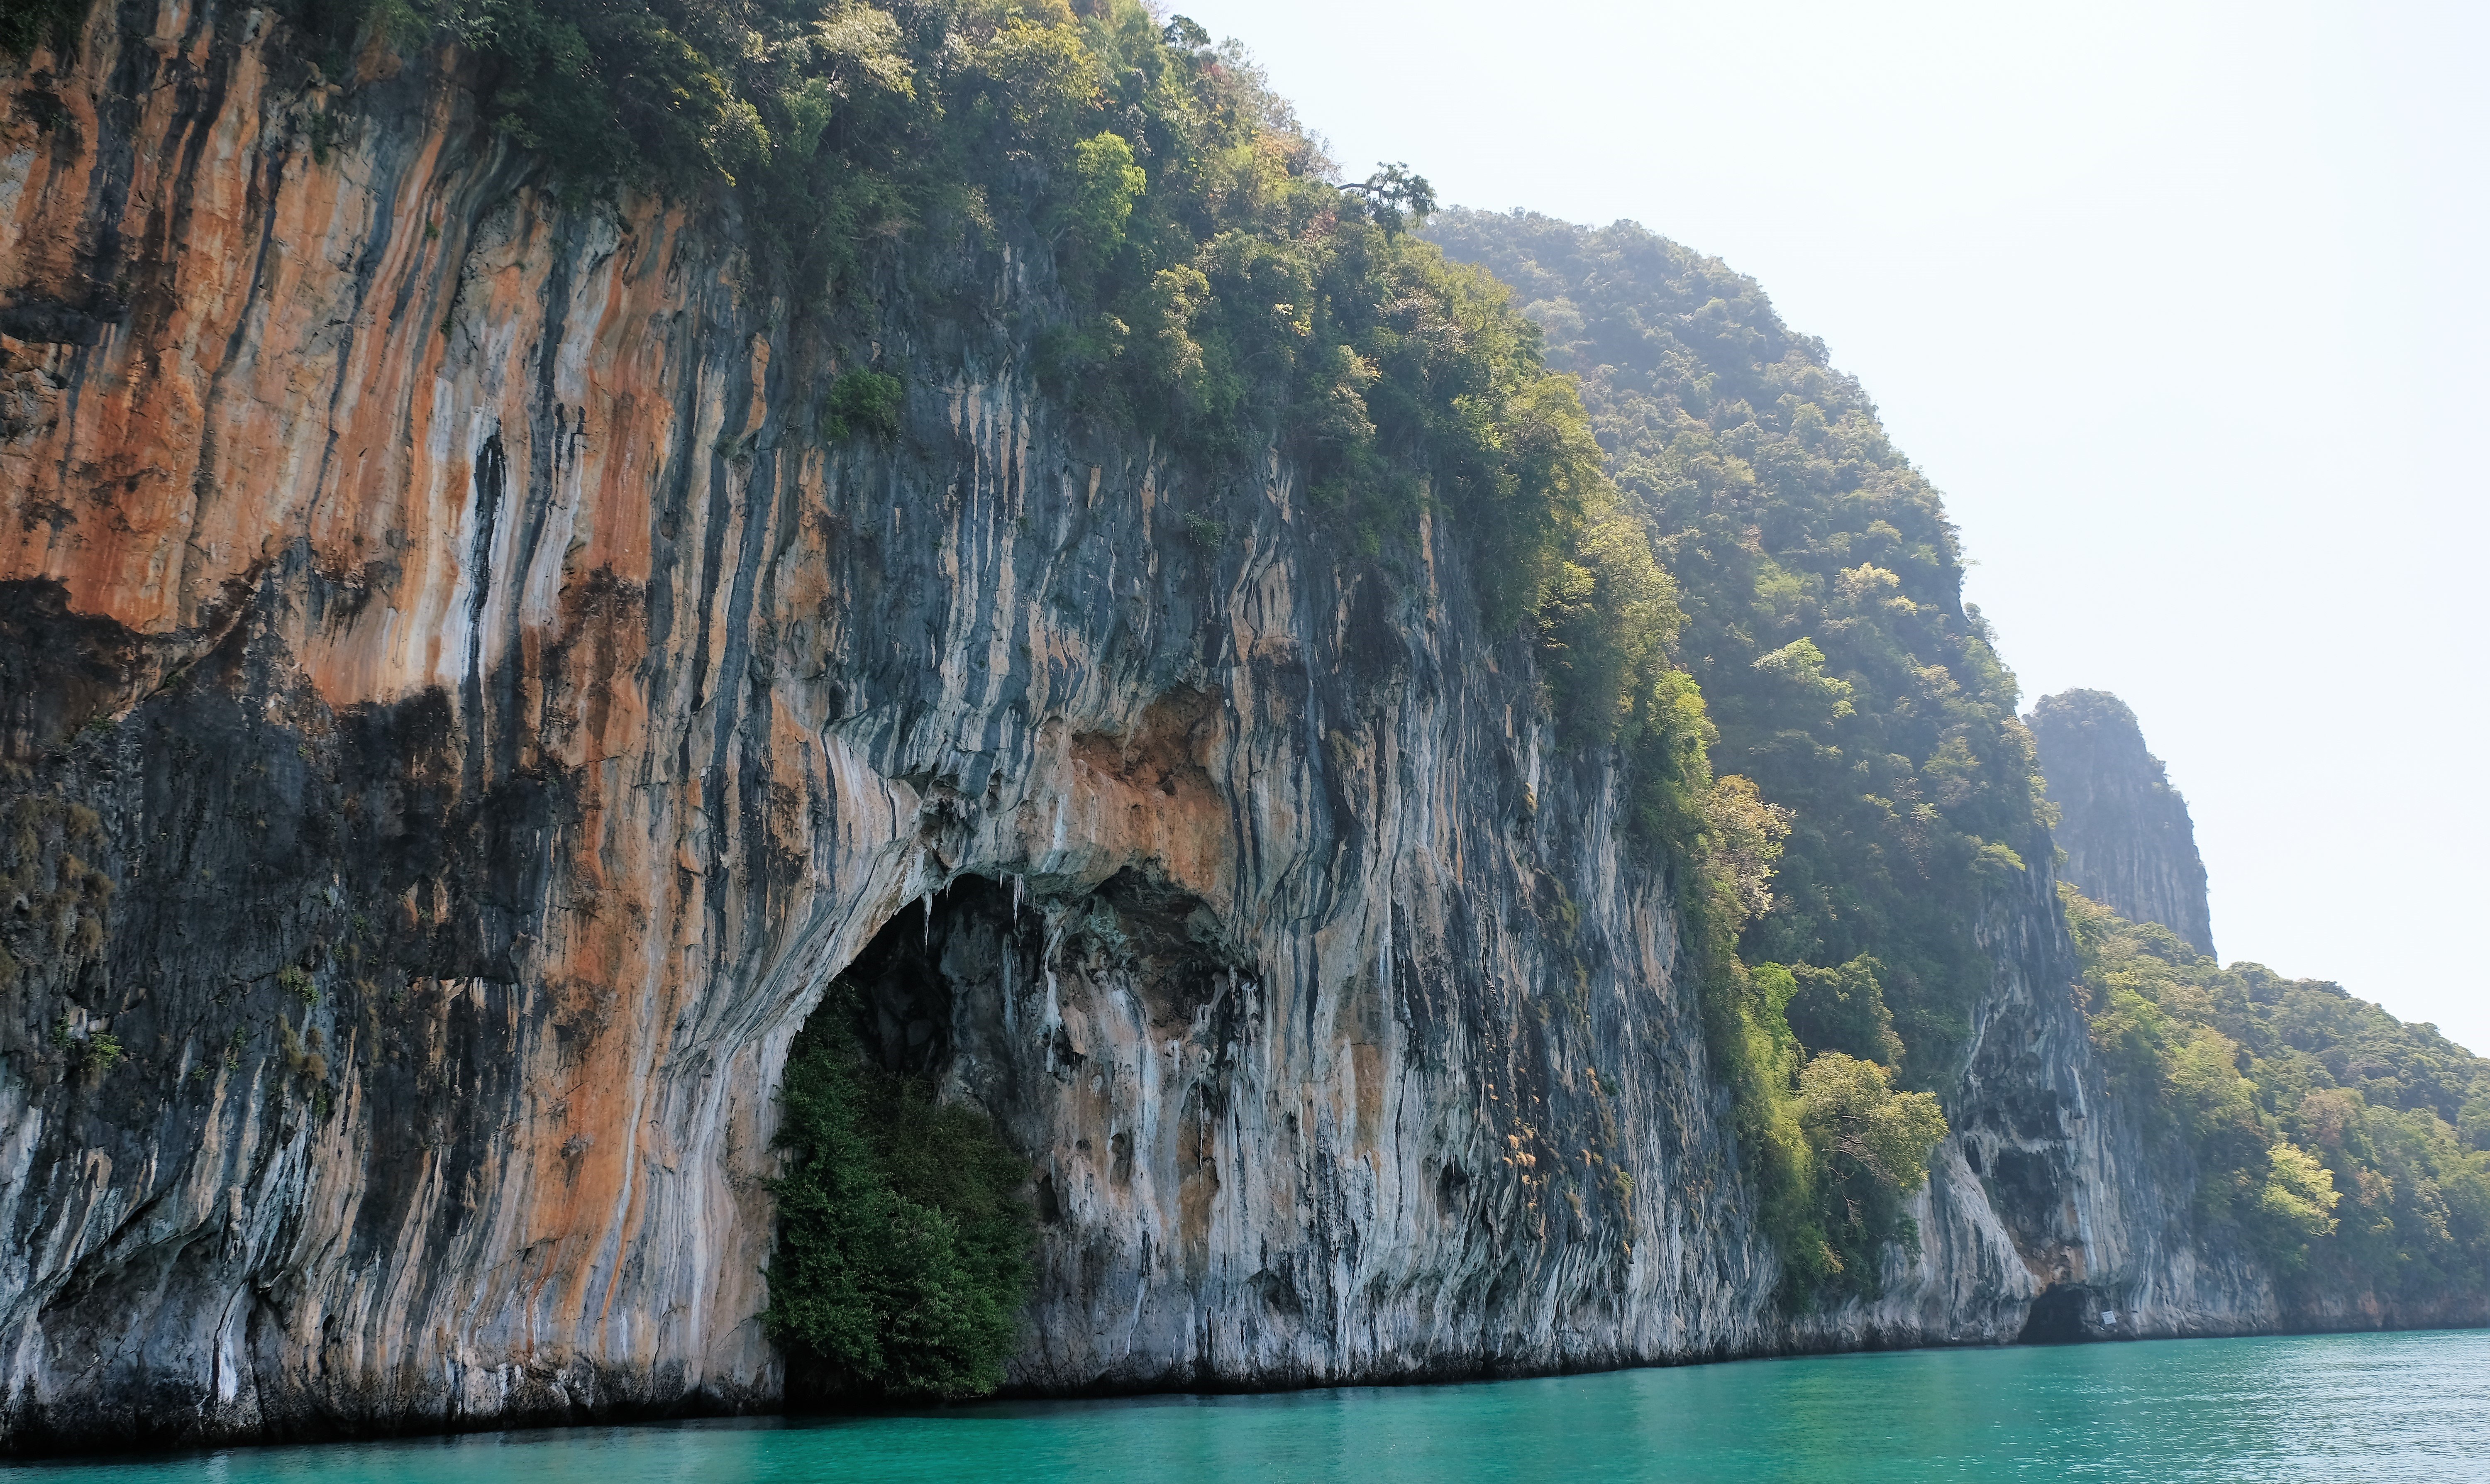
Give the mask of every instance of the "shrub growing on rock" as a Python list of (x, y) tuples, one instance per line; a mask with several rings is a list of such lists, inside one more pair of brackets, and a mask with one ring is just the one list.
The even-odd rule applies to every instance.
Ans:
[(772, 1183), (781, 1221), (764, 1324), (789, 1356), (791, 1395), (821, 1401), (973, 1396), (994, 1390), (1015, 1343), (1015, 1316), (1030, 1289), (1031, 1214), (1020, 1192), (1029, 1170), (976, 1109), (937, 1103), (923, 1080), (886, 1073), (866, 1063), (852, 1028), (852, 1001), (836, 986), (790, 1054), (783, 1086), (780, 1144), (791, 1155), (788, 1172)]

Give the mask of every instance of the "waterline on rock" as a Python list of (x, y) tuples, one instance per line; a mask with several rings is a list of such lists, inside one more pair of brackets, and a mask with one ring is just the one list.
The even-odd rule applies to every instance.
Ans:
[(209, 1473), (231, 1484), (324, 1477), (394, 1484), (593, 1480), (595, 1484), (838, 1479), (1087, 1481), (1225, 1479), (1465, 1484), (1541, 1478), (1748, 1484), (1752, 1481), (2476, 1479), (2490, 1472), (2490, 1331), (2436, 1331), (1803, 1357), (1462, 1385), (1344, 1388), (1258, 1396), (1168, 1396), (1106, 1402), (999, 1403), (862, 1418), (744, 1421), (507, 1433), (390, 1443), (234, 1450), (162, 1460), (45, 1467), (40, 1471), (80, 1484), (147, 1484)]

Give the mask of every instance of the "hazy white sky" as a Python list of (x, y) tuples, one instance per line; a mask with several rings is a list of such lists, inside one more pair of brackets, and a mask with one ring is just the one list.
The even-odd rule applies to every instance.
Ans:
[(1528, 208), (1589, 223), (1628, 217), (1757, 276), (1793, 328), (1820, 335), (1877, 400), (1892, 434), (1945, 492), (1975, 566), (1969, 595), (1990, 615), (2030, 699), (2081, 684), (2126, 697), (2194, 810), (2220, 952), (2344, 986), (2490, 1053), (2490, 799), (2488, 667), (2476, 636), (2489, 498), (2490, 7), (2468, 5), (1662, 4), (1173, 0), (1215, 35), (1243, 39), (1347, 169), (1405, 159), (1452, 204)]

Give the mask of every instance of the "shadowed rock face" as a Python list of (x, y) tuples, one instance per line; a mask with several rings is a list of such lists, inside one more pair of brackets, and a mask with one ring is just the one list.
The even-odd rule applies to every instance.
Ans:
[(2091, 690), (2072, 690), (2037, 701), (2028, 721), (2036, 739), (2050, 800), (2062, 813), (2054, 837), (2067, 854), (2066, 877), (2079, 890), (2133, 921), (2159, 922), (2207, 956), (2214, 955), (2205, 874), (2185, 800), (2169, 783), (2161, 761), (2149, 752), (2133, 713), (2113, 694)]
[[(1997, 963), (1918, 1222), (1875, 1303), (1786, 1319), (1704, 1047), (1665, 866), (1623, 847), (1608, 763), (1553, 752), (1525, 644), (1480, 628), (1457, 545), (1431, 535), (1406, 570), (1344, 569), (1277, 454), (1221, 470), (1171, 462), (1131, 432), (1067, 421), (1037, 393), (1028, 346), (1060, 309), (1034, 240), (911, 248), (874, 283), (869, 323), (810, 320), (749, 285), (736, 220), (640, 201), (566, 209), (474, 120), (460, 85), (420, 62), (367, 79), (319, 153), (305, 120), (330, 101), (270, 44), (263, 11), (101, 8), (79, 55), (0, 75), (0, 786), (12, 835), (0, 1072), (0, 1443), (9, 1449), (317, 1436), (772, 1407), (783, 1378), (759, 1326), (771, 1237), (772, 1091), (789, 1044), (834, 973), (871, 979), (877, 1050), (989, 1109), (1033, 1163), (1040, 1274), (1012, 1384), (1040, 1391), (1504, 1374), (1793, 1348), (2012, 1339), (2044, 1283), (2140, 1284), (2147, 1330), (2253, 1324), (2252, 1295), (2179, 1282), (2138, 1238), (2131, 1142), (2100, 1103), (2045, 866), (2002, 893), (1982, 932)], [(824, 389), (866, 354), (909, 388), (898, 437), (831, 446), (813, 431)]]

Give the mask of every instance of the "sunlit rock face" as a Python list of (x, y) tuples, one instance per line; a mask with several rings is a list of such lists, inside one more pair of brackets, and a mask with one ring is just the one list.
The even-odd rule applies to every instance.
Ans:
[[(2119, 1188), (2043, 868), (1991, 924), (2000, 968), (1919, 1225), (1874, 1303), (1786, 1319), (1713, 1078), (1665, 867), (1622, 842), (1607, 764), (1552, 751), (1525, 643), (1481, 630), (1455, 542), (1347, 578), (1282, 458), (1206, 471), (1050, 407), (1029, 372), (1029, 335), (1059, 310), (1035, 245), (909, 247), (861, 310), (809, 316), (758, 291), (734, 218), (647, 201), (566, 208), (485, 131), (454, 76), (370, 60), (341, 126), (249, 10), (100, 10), (75, 63), (43, 55), (0, 83), (0, 800), (10, 830), (0, 1105), (0, 1415), (9, 1449), (325, 1435), (772, 1407), (782, 1376), (759, 1324), (771, 1241), (772, 1091), (789, 1043), (833, 975), (857, 965), (879, 1053), (986, 1107), (1032, 1163), (1040, 1274), (1012, 1384), (1036, 1391), (1528, 1372), (1815, 1346), (2012, 1339), (2043, 1284), (2118, 1272)], [(870, 361), (909, 389), (897, 436), (829, 445), (814, 429), (831, 377)]]
[(2206, 876), (2185, 800), (2169, 782), (2161, 760), (2150, 753), (2133, 712), (2111, 693), (2092, 690), (2071, 690), (2037, 701), (2029, 720), (2041, 761), (2049, 798), (2061, 813), (2053, 835), (2067, 855), (2065, 877), (2079, 890), (2132, 921), (2159, 922), (2203, 954), (2213, 955)]
[[(354, 123), (315, 153), (306, 121), (328, 99), (279, 81), (252, 23), (204, 8), (8, 80), (5, 605), (10, 796), (41, 806), (37, 892), (71, 931), (14, 933), (0, 1305), (13, 1443), (263, 1436), (771, 1405), (780, 1374), (758, 1324), (770, 1242), (771, 1091), (787, 1045), (829, 977), (881, 938), (934, 963), (917, 1042), (956, 1093), (984, 1101), (1035, 1162), (1043, 1276), (1015, 1382), (1033, 1387), (1292, 1382), (1602, 1364), (1777, 1344), (1771, 1257), (1753, 1239), (1680, 960), (1668, 882), (1616, 848), (1612, 778), (1549, 757), (1525, 647), (1479, 634), (1454, 556), (1346, 583), (1280, 461), (1205, 476), (1122, 432), (1072, 426), (1036, 397), (1013, 326), (1052, 312), (1039, 261), (1009, 244), (894, 264), (863, 335), (750, 293), (735, 226), (640, 201), (565, 211), (474, 125), (458, 88), (415, 65), (361, 88)], [(812, 431), (827, 380), (874, 355), (911, 389), (899, 436), (828, 448)]]

